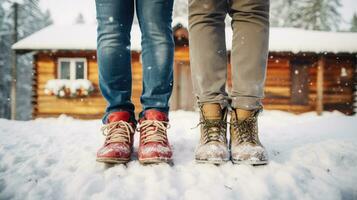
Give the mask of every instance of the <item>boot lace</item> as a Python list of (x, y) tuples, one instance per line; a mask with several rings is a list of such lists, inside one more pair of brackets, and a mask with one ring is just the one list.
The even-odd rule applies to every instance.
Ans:
[(101, 130), (104, 136), (106, 136), (106, 142), (109, 143), (119, 142), (130, 143), (131, 141), (131, 135), (134, 131), (134, 129), (130, 123), (123, 121), (115, 121), (117, 122), (112, 122), (105, 125), (101, 128)]
[(169, 127), (169, 123), (164, 121), (152, 120), (145, 120), (139, 125), (138, 130), (139, 132), (140, 130), (142, 140), (141, 140), (143, 144), (145, 144), (149, 142), (158, 142), (164, 144), (168, 143), (167, 142), (167, 130)]
[(246, 119), (241, 121), (235, 120), (232, 125), (233, 125), (235, 131), (236, 136), (235, 138), (236, 142), (241, 143), (245, 142), (254, 144), (258, 144), (257, 138), (257, 134), (256, 117), (250, 117)]
[(226, 123), (224, 121), (220, 120), (206, 120), (199, 122), (200, 123), (196, 126), (202, 125), (203, 127), (203, 133), (202, 137), (204, 144), (215, 141), (218, 142), (225, 142), (225, 136), (224, 138), (226, 127), (225, 128)]

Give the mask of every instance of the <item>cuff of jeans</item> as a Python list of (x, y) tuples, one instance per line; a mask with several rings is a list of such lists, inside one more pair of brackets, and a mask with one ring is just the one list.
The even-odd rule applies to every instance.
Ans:
[(135, 114), (134, 111), (130, 110), (122, 109), (112, 109), (114, 110), (108, 111), (106, 112), (102, 118), (102, 124), (107, 124), (108, 122), (108, 117), (111, 113), (119, 111), (126, 111), (130, 113), (130, 117), (129, 121), (135, 123), (133, 124), (137, 124), (137, 122), (135, 118)]

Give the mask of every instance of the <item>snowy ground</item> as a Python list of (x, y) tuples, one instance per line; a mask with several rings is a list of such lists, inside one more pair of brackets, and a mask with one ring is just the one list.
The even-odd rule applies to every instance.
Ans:
[(198, 129), (191, 129), (198, 122), (198, 114), (190, 112), (177, 111), (170, 114), (172, 126), (169, 130), (169, 136), (174, 147), (174, 167), (165, 164), (148, 166), (142, 166), (135, 160), (126, 165), (108, 166), (95, 162), (95, 153), (102, 143), (103, 137), (99, 131), (101, 124), (99, 120), (89, 121), (75, 120), (65, 116), (55, 119), (38, 119), (33, 121), (19, 122), (0, 119), (0, 199), (153, 199), (157, 200), (164, 199), (279, 199), (357, 199), (357, 117), (348, 117), (336, 112), (326, 113), (321, 117), (309, 113), (297, 116), (292, 114), (275, 111), (265, 111), (260, 118), (261, 139), (268, 150), (271, 161), (267, 166), (255, 167), (228, 163), (220, 166), (199, 164), (195, 164), (193, 160), (195, 147), (199, 136)]

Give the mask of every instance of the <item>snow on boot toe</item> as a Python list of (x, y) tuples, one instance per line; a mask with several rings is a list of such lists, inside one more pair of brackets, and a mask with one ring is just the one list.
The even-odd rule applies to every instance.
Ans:
[(139, 160), (144, 161), (153, 160), (151, 161), (158, 160), (170, 160), (170, 159), (172, 155), (172, 151), (170, 147), (165, 145), (154, 143), (150, 143), (143, 146), (138, 150)]
[(263, 146), (248, 144), (250, 143), (245, 143), (247, 144), (243, 144), (236, 146), (232, 147), (231, 153), (233, 162), (242, 163), (254, 164), (267, 163), (268, 161), (268, 157), (266, 151)]
[(229, 160), (229, 154), (227, 146), (222, 143), (212, 143), (214, 142), (203, 145), (200, 145), (196, 150), (196, 159), (198, 162), (203, 161), (209, 161), (224, 162)]
[(101, 148), (99, 150), (97, 153), (97, 157), (100, 158), (116, 157), (125, 158), (130, 158), (130, 153), (131, 153), (130, 149), (131, 148), (126, 145), (121, 143), (110, 143), (112, 144), (108, 144), (108, 145)]

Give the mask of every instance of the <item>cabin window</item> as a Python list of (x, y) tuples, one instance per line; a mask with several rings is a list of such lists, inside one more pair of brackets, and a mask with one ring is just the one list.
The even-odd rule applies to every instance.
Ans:
[(87, 62), (86, 58), (59, 58), (58, 61), (58, 78), (61, 79), (67, 79), (71, 80), (82, 79), (87, 79)]

